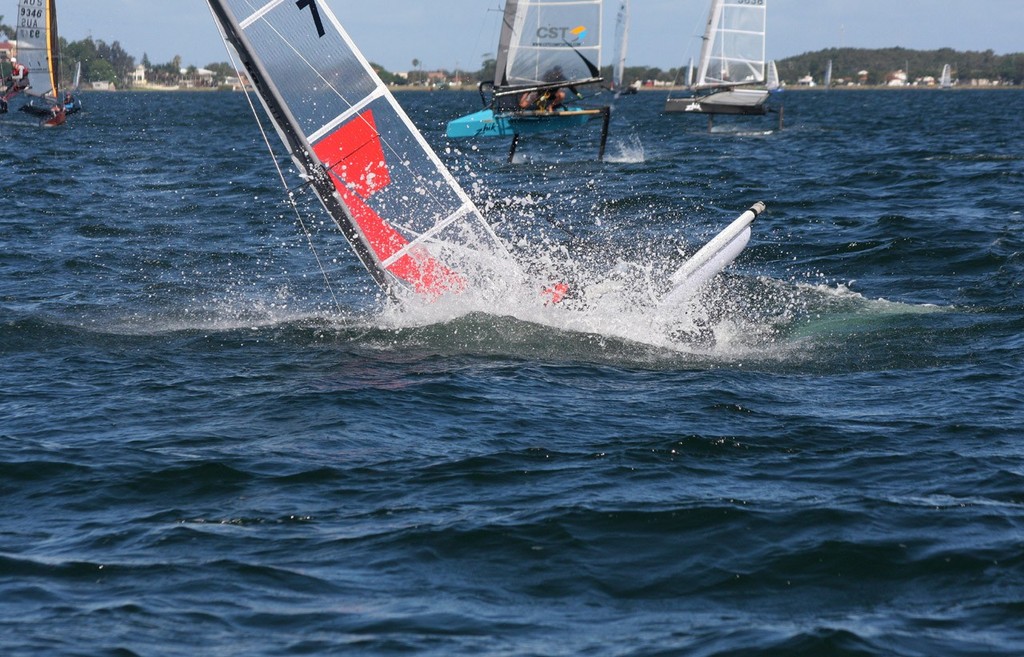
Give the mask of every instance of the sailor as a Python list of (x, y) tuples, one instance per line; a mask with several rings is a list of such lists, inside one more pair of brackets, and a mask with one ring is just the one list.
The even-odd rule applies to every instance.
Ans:
[(29, 72), (28, 68), (22, 64), (18, 63), (16, 58), (11, 58), (12, 70), (11, 75), (4, 80), (7, 86), (6, 90), (0, 99), (0, 113), (6, 113), (8, 110), (8, 101), (10, 100), (29, 86), (28, 74)]
[[(525, 109), (534, 104), (541, 111), (555, 111), (563, 105), (566, 97), (566, 87), (558, 87), (546, 89), (540, 92), (534, 91), (523, 94), (520, 98), (520, 108)], [(545, 85), (561, 82), (567, 80), (561, 67), (557, 65), (545, 73), (542, 80)], [(567, 87), (577, 98), (582, 98), (582, 94), (573, 86)]]
[(15, 94), (20, 92), (29, 87), (29, 69), (24, 65), (18, 62), (17, 58), (11, 58), (12, 70), (10, 78), (11, 78), (9, 93), (12, 89)]

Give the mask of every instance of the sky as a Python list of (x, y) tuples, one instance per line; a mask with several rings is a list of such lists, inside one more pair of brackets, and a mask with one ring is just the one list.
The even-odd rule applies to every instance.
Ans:
[[(959, 50), (993, 50), (998, 54), (1024, 52), (1024, 0), (769, 0), (767, 46), (769, 60), (832, 47), (878, 48), (895, 46), (923, 50), (947, 47)], [(366, 58), (392, 71), (409, 71), (413, 59), (421, 60), (423, 69), (478, 69), (486, 54), (494, 54), (500, 23), (499, 0), (317, 0), (329, 4)], [(184, 65), (203, 66), (228, 59), (205, 0), (66, 0), (58, 4), (59, 32), (72, 42), (89, 37), (109, 43), (116, 41), (139, 62), (146, 53), (153, 64), (165, 63), (180, 54)], [(682, 66), (699, 51), (699, 36), (706, 20), (708, 0), (632, 0), (628, 65), (647, 65), (666, 69)], [(610, 63), (618, 0), (605, 0), (603, 65)], [(12, 11), (3, 14), (5, 23), (13, 23), (14, 0), (6, 0)]]

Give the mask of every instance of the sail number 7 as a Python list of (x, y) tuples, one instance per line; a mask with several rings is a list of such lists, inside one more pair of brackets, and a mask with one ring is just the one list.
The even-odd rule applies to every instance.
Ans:
[(316, 4), (316, 0), (297, 0), (296, 5), (299, 10), (309, 7), (311, 12), (318, 35), (318, 37), (323, 37), (325, 32), (318, 8)]

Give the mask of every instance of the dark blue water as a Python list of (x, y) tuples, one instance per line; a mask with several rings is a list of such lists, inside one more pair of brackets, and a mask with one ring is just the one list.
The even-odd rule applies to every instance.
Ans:
[(476, 107), (475, 94), (402, 94), (399, 99), (511, 245), (579, 274), (606, 267), (628, 282), (672, 265), (757, 199), (768, 203), (750, 246), (701, 300), (711, 336), (676, 343), (648, 333), (629, 308), (604, 305), (537, 316), (512, 308), (406, 316), (385, 307), (342, 240), (307, 198), (300, 227), (241, 94), (93, 94), (64, 130), (40, 130), (15, 114), (3, 117), (0, 178), (0, 653), (7, 655), (758, 655), (855, 656), (1020, 655), (1024, 647), (1024, 140), (1024, 91), (786, 92), (784, 131), (766, 121), (720, 122), (710, 134), (700, 117), (660, 115), (660, 93), (617, 101), (607, 163), (596, 163), (597, 130), (523, 140), (516, 164), (504, 163), (506, 143), (444, 144), (443, 122)]

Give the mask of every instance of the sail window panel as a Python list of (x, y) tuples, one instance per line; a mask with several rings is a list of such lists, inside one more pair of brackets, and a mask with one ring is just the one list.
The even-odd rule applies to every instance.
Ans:
[[(267, 11), (244, 30), (260, 60), (305, 134), (312, 134), (363, 100), (377, 89), (377, 80), (365, 70), (357, 56), (324, 16), (321, 23), (325, 29), (324, 37), (319, 35), (310, 10), (299, 10), (294, 2), (284, 2)], [(260, 7), (245, 0), (231, 0), (237, 16), (248, 16)]]
[(728, 83), (752, 83), (764, 81), (765, 24), (766, 16), (764, 3), (757, 5), (742, 3), (726, 3), (723, 7), (713, 49), (710, 54), (708, 70), (706, 77), (708, 81)]
[[(433, 153), (349, 39), (326, 4), (320, 2), (224, 0), (244, 33), (247, 51), (261, 66), (250, 73), (266, 77), (258, 91), (272, 94), (288, 114), (271, 114), (283, 132), (300, 131), (311, 148), (312, 166), (323, 166), (328, 180), (317, 178), (313, 188), (340, 225), (353, 229), (349, 236), (365, 265), (381, 273), (390, 290), (411, 289), (429, 297), (474, 288), (481, 271), (516, 271), (515, 263), (446, 168)], [(441, 237), (464, 240), (450, 245)]]
[(518, 272), (518, 266), (509, 260), (507, 251), (489, 248), (492, 238), (482, 224), (476, 222), (458, 221), (450, 224), (435, 234), (429, 235), (424, 244), (437, 257), (470, 280), (475, 282), (474, 287), (478, 293), (488, 292), (493, 295), (501, 295)]
[[(440, 172), (439, 165), (420, 145), (386, 97), (368, 103), (364, 110), (312, 145), (319, 158), (327, 167), (336, 185), (342, 185), (407, 241), (414, 241), (454, 215), (470, 220), (479, 219), (479, 214), (461, 212), (467, 202)], [(377, 254), (384, 260), (393, 254), (389, 252)]]
[(592, 0), (551, 0), (544, 2), (519, 1), (506, 66), (506, 82), (512, 86), (539, 84), (557, 81), (585, 80), (593, 77), (581, 55), (600, 68), (601, 4)]

